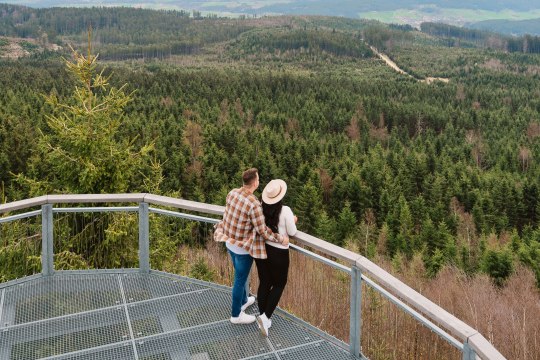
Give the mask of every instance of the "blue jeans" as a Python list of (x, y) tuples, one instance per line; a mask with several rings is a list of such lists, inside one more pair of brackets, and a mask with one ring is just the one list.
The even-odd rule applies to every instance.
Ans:
[(229, 250), (228, 251), (231, 257), (234, 268), (234, 282), (232, 290), (232, 317), (238, 317), (241, 311), (241, 306), (247, 302), (248, 290), (249, 289), (248, 280), (251, 267), (253, 262), (253, 258), (249, 254), (239, 255)]

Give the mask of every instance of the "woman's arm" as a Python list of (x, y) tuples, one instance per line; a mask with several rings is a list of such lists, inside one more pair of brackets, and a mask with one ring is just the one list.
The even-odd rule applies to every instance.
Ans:
[(284, 206), (282, 210), (283, 211), (284, 211), (285, 226), (287, 233), (289, 236), (293, 236), (296, 234), (297, 230), (295, 218), (296, 218), (290, 208)]

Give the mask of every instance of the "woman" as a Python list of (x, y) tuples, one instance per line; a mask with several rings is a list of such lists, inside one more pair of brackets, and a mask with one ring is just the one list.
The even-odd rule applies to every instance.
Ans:
[[(265, 245), (267, 255), (267, 259), (255, 259), (260, 283), (258, 289), (257, 298), (260, 314), (257, 318), (258, 325), (263, 335), (268, 337), (268, 330), (271, 325), (271, 317), (280, 299), (287, 281), (289, 262), (289, 245), (284, 246), (278, 243), (267, 241)], [(287, 190), (287, 184), (282, 180), (276, 179), (269, 182), (264, 189), (262, 193), (262, 206), (266, 224), (274, 233), (286, 234), (293, 237), (297, 231), (296, 224), (297, 220), (292, 211), (288, 206), (283, 206), (282, 200)]]

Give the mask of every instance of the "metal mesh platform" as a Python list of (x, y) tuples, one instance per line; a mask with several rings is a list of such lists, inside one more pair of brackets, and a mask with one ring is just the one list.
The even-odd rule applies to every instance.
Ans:
[[(274, 314), (269, 338), (263, 337), (259, 332), (256, 323), (245, 325), (234, 325), (230, 323), (231, 294), (229, 289), (195, 280), (172, 275), (153, 273), (146, 275), (133, 272), (113, 274), (87, 272), (83, 273), (58, 273), (50, 277), (43, 277), (16, 284), (0, 289), (0, 360), (62, 359), (83, 360), (145, 360), (274, 359), (278, 360), (313, 359), (354, 359), (343, 347), (345, 345), (298, 320), (279, 311)], [(257, 310), (255, 304), (246, 311), (254, 314)]]

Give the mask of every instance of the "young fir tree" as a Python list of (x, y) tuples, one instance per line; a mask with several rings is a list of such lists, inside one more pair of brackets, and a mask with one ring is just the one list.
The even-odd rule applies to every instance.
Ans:
[(72, 60), (65, 60), (68, 71), (74, 78), (76, 85), (69, 99), (61, 100), (54, 94), (46, 97), (46, 101), (52, 108), (52, 114), (46, 116), (48, 129), (40, 132), (37, 142), (38, 152), (31, 158), (28, 175), (18, 175), (18, 181), (28, 186), (30, 195), (41, 195), (45, 193), (120, 193), (132, 191), (157, 191), (161, 180), (161, 170), (159, 164), (152, 162), (151, 155), (153, 144), (148, 144), (136, 149), (135, 140), (120, 135), (121, 128), (125, 121), (124, 107), (132, 100), (133, 93), (125, 93), (126, 84), (119, 88), (113, 87), (109, 82), (110, 78), (97, 71), (97, 55), (92, 54), (89, 32), (88, 52), (86, 56), (72, 49)]
[(354, 214), (351, 209), (349, 201), (347, 201), (339, 214), (337, 222), (336, 232), (336, 236), (337, 244), (341, 246), (344, 244), (348, 236), (350, 236), (355, 230), (357, 220)]
[(317, 188), (311, 181), (308, 181), (300, 190), (295, 203), (295, 211), (298, 217), (299, 228), (308, 233), (314, 233), (322, 206), (322, 200)]
[[(76, 84), (70, 98), (61, 100), (55, 95), (46, 96), (46, 101), (52, 108), (52, 114), (46, 116), (48, 128), (40, 132), (37, 141), (37, 151), (30, 161), (28, 175), (17, 175), (17, 181), (26, 186), (32, 196), (54, 193), (81, 193), (85, 194), (104, 193), (122, 193), (134, 191), (158, 192), (162, 176), (160, 164), (152, 161), (153, 144), (148, 144), (136, 149), (135, 140), (122, 135), (121, 128), (125, 121), (124, 107), (132, 100), (132, 95), (125, 92), (126, 85), (116, 89), (109, 82), (110, 78), (97, 71), (97, 56), (92, 54), (89, 32), (88, 51), (86, 56), (72, 49), (72, 60), (65, 60), (68, 71), (74, 78)], [(136, 238), (137, 217), (133, 215), (113, 214), (102, 214), (92, 218), (87, 214), (77, 214), (70, 225), (66, 222), (58, 231), (70, 235), (61, 237), (60, 242), (55, 244), (55, 265), (56, 269), (135, 267), (138, 259)], [(84, 226), (90, 222), (94, 226)]]
[(315, 230), (315, 235), (329, 242), (334, 243), (336, 242), (336, 228), (337, 224), (334, 218), (329, 217), (325, 210), (322, 210), (317, 222)]
[(497, 286), (503, 286), (506, 281), (513, 271), (513, 265), (512, 256), (511, 252), (507, 249), (498, 250), (490, 249), (484, 254), (484, 257), (482, 258), (481, 267), (484, 272), (488, 274)]

